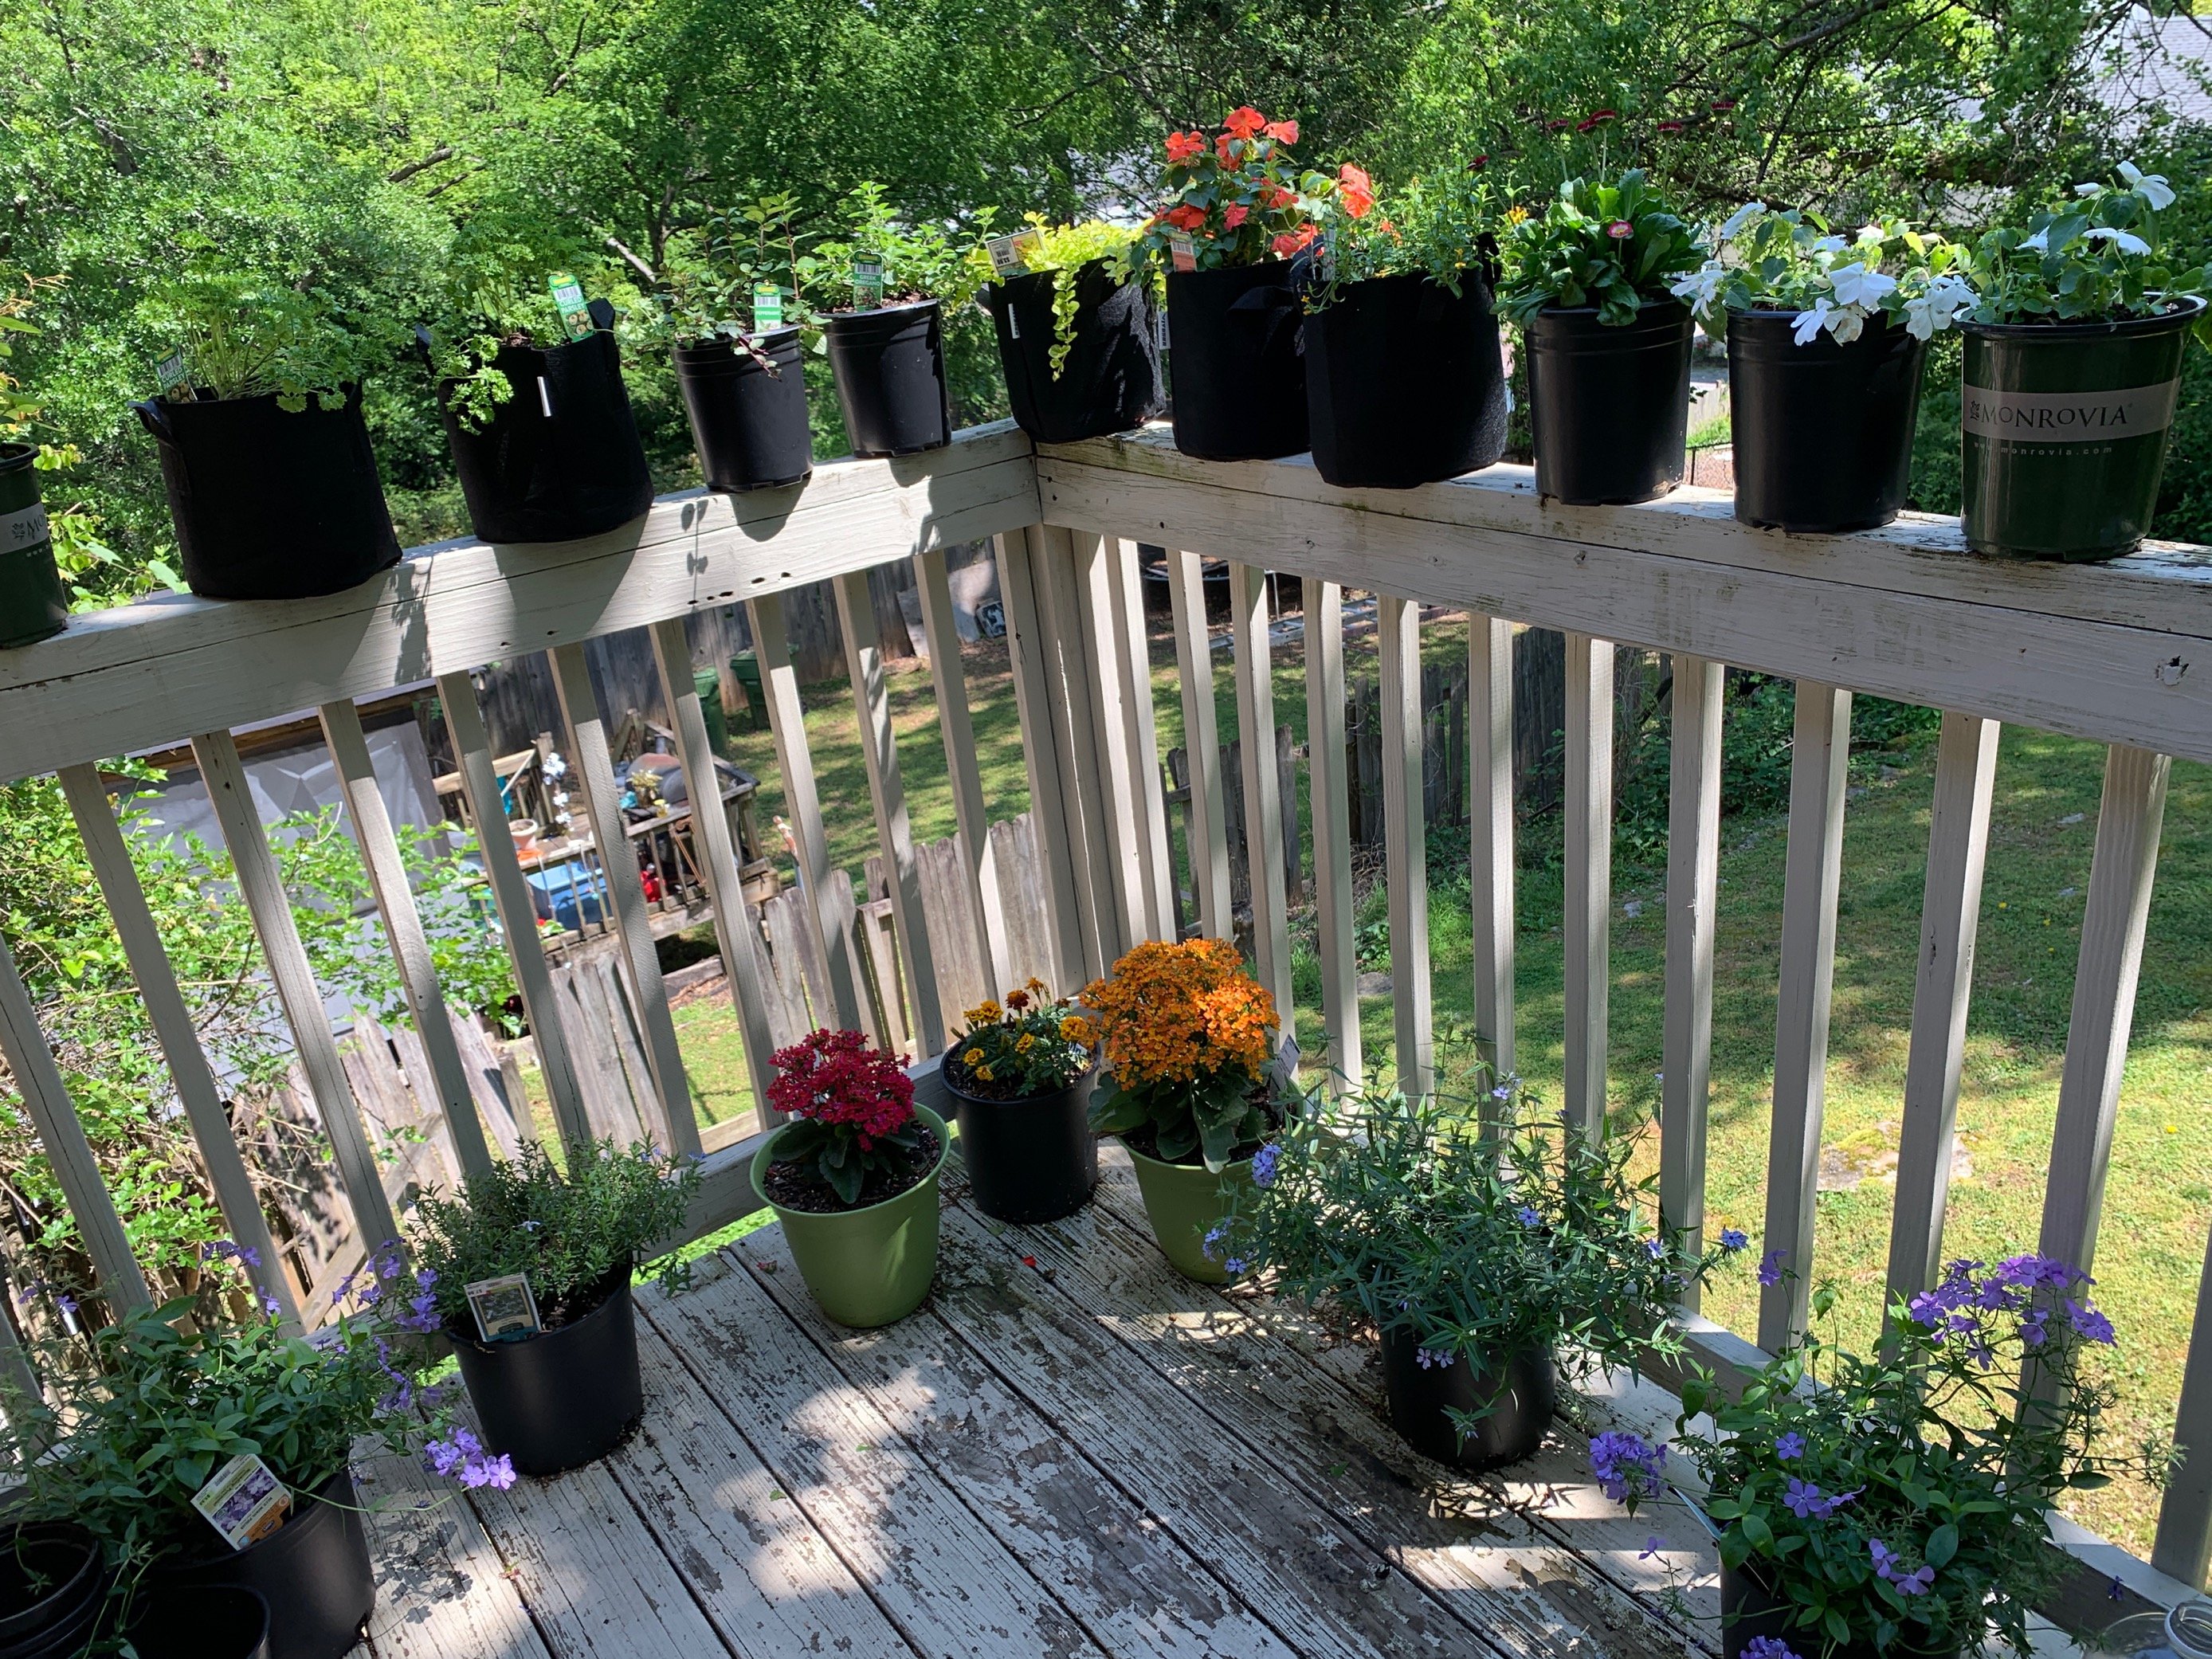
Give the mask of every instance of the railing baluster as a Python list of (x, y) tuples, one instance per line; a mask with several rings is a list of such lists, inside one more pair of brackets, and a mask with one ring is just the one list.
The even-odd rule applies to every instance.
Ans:
[(860, 1030), (862, 1021), (849, 933), (830, 888), (831, 866), (796, 673), (790, 658), (789, 639), (781, 594), (772, 592), (748, 601), (748, 611), (790, 823), (796, 841), (799, 877), (807, 902), (804, 908), (827, 969), (836, 1023), (842, 1029)]
[(247, 1270), (259, 1293), (277, 1302), (283, 1320), (297, 1327), (301, 1316), (222, 1097), (153, 918), (105, 786), (93, 764), (64, 767), (58, 773), (117, 933), (121, 942), (232, 1238), (258, 1258)]
[(1565, 1042), (1564, 1110), (1568, 1117), (1592, 1134), (1603, 1133), (1607, 1093), (1615, 647), (1607, 641), (1569, 632), (1565, 636), (1565, 899), (1563, 914)]
[(1086, 794), (1109, 880), (1099, 886), (1099, 903), (1114, 916), (1112, 955), (1116, 956), (1152, 935), (1149, 832), (1143, 820), (1141, 775), (1135, 752), (1131, 688), (1119, 635), (1120, 598), (1110, 566), (1117, 542), (1079, 532), (1070, 537), (1070, 598), (1073, 602), (1074, 632), (1063, 639), (1073, 665), (1080, 663), (1083, 697), (1077, 707), (1087, 712), (1090, 744), (1081, 753), (1093, 784)]
[(1946, 710), (1939, 740), (1887, 1275), (1887, 1294), (1909, 1298), (1934, 1284), (1938, 1277), (2001, 723)]
[(1486, 1056), (1502, 1077), (1515, 1070), (1516, 835), (1513, 799), (1513, 629), (1509, 621), (1471, 611), (1468, 637), (1471, 890), (1474, 932), (1474, 1018), (1478, 1039), (1486, 1046)]
[(664, 693), (672, 711), (678, 757), (683, 762), (690, 800), (698, 872), (712, 910), (726, 980), (738, 1018), (742, 1043), (759, 1127), (764, 1130), (776, 1122), (766, 1090), (773, 1078), (774, 1033), (762, 988), (769, 974), (757, 925), (744, 896), (735, 847), (702, 709), (690, 669), (690, 650), (682, 619), (667, 619), (653, 626), (652, 642)]
[[(465, 672), (441, 675), (436, 683), (446, 723), (454, 742), (459, 775), (527, 1021), (559, 1138), (566, 1144), (591, 1139), (591, 1129), (538, 926), (533, 892), (522, 872), (511, 835), (488, 733), (472, 681)], [(519, 1097), (511, 1103), (519, 1132), (534, 1135), (530, 1102)]]
[[(1045, 667), (1052, 694), (1050, 703), (1063, 811), (1070, 833), (1078, 908), (1087, 975), (1102, 975), (1130, 944), (1121, 901), (1124, 889), (1106, 818), (1116, 804), (1105, 799), (1098, 771), (1099, 714), (1081, 599), (1076, 538), (1066, 529), (1046, 526), (1033, 563)], [(1085, 537), (1087, 548), (1095, 551), (1096, 537)]]
[(1291, 1028), (1292, 1001), (1279, 781), (1277, 767), (1267, 579), (1262, 568), (1233, 561), (1230, 567), (1247, 861), (1249, 876), (1256, 976), (1273, 997), (1287, 1034)]
[(989, 833), (959, 635), (956, 624), (944, 550), (929, 549), (914, 556), (939, 726), (963, 859), (963, 869), (971, 923), (991, 994), (1001, 994), (1013, 984), (997, 866)]
[(1127, 540), (1108, 538), (1102, 549), (1113, 614), (1112, 635), (1123, 690), (1123, 740), (1128, 750), (1139, 862), (1144, 885), (1145, 937), (1161, 940), (1175, 938), (1174, 872), (1170, 847), (1140, 567), (1135, 545)]
[(1822, 683), (1802, 679), (1796, 684), (1776, 1048), (1776, 1069), (1764, 1243), (1767, 1252), (1779, 1251), (1784, 1276), (1761, 1293), (1758, 1345), (1770, 1353), (1790, 1345), (1805, 1328), (1810, 1293), (1838, 894), (1848, 772), (1851, 692)]
[[(1724, 665), (1678, 653), (1674, 657), (1662, 1089), (1660, 1213), (1662, 1233), (1676, 1237), (1692, 1256), (1704, 1249), (1713, 977), (1723, 751), (1722, 738)], [(1682, 1305), (1694, 1311), (1699, 1306), (1700, 1286), (1692, 1279), (1682, 1292)]]
[(227, 730), (193, 737), (191, 744), (283, 1012), (295, 1039), (296, 1052), (332, 1149), (365, 1250), (397, 1237), (398, 1231), (356, 1100), (346, 1079), (331, 1024), (234, 739)]
[(2203, 1586), (2212, 1566), (2212, 1243), (2209, 1245), (2196, 1302), (2190, 1346), (2176, 1410), (2174, 1442), (2183, 1455), (2162, 1496), (2151, 1559), (2154, 1568), (2193, 1587)]
[(1309, 581), (1306, 586), (1305, 657), (1310, 781), (1323, 1010), (1333, 1093), (1358, 1088), (1364, 1079), (1347, 782), (1342, 587), (1334, 582)]
[(1419, 602), (1378, 594), (1383, 752), (1383, 798), (1396, 1069), (1401, 1087), (1409, 1095), (1427, 1094), (1436, 1086), (1429, 944), (1419, 616)]
[(1208, 937), (1228, 939), (1234, 935), (1220, 745), (1201, 561), (1198, 555), (1170, 549), (1166, 555), (1177, 656), (1186, 755), (1190, 781), (1192, 878), (1202, 933)]
[[(919, 1060), (940, 1053), (949, 1036), (941, 1008), (935, 962), (924, 913), (921, 885), (883, 664), (880, 635), (867, 573), (856, 571), (836, 578), (835, 591), (878, 836), (896, 922)], [(895, 988), (878, 975), (886, 1002), (895, 995)]]
[(619, 805), (605, 726), (581, 645), (565, 645), (550, 651), (556, 688), (574, 744), (574, 775), (580, 789), (611, 897), (653, 1085), (662, 1109), (669, 1150), (681, 1156), (701, 1151), (696, 1116), (661, 974), (635, 851)]
[(453, 1035), (451, 1020), (386, 803), (380, 793), (357, 709), (349, 699), (322, 705), (319, 719), (339, 775), (348, 819), (364, 863), (396, 965), (404, 995), (430, 1068), (445, 1120), (465, 1176), (489, 1168), (491, 1155)]
[(1078, 898), (1080, 819), (1071, 820), (1062, 783), (1060, 720), (1055, 710), (1055, 653), (1047, 635), (1039, 591), (1045, 531), (1040, 526), (997, 537), (996, 549), (1010, 658), (1054, 963), (1055, 991), (1073, 995), (1089, 981), (1095, 949), (1086, 950), (1083, 906)]

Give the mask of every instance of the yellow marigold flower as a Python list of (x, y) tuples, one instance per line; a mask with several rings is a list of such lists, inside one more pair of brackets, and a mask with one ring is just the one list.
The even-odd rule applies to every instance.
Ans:
[(1048, 994), (1048, 988), (1041, 979), (1032, 975), (1028, 981), (1025, 988), (1036, 994), (1042, 996)]
[(992, 1068), (988, 1066), (979, 1066), (975, 1068), (975, 1076), (979, 1081), (988, 1082), (994, 1080), (994, 1073)]
[(970, 1048), (964, 1052), (962, 1057), (963, 1063), (972, 1067), (979, 1066), (984, 1059), (983, 1052), (978, 1048)]
[(1036, 1040), (1033, 1034), (1024, 1033), (1016, 1042), (1014, 1045), (1017, 1053), (1026, 1053), (1034, 1046)]
[(971, 1024), (981, 1024), (995, 1023), (1000, 1019), (1002, 1012), (1000, 1004), (995, 1000), (987, 999), (983, 1003), (966, 1012), (965, 1018)]
[(1081, 1016), (1069, 1016), (1060, 1020), (1058, 1029), (1060, 1036), (1067, 1042), (1088, 1045), (1096, 1040), (1091, 1023)]

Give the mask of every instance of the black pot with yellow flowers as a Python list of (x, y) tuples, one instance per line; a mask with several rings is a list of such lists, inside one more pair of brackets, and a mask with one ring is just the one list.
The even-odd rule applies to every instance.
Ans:
[(1047, 1222), (1073, 1213), (1088, 1200), (1097, 1182), (1097, 1140), (1088, 1124), (1095, 1034), (1088, 1019), (1033, 978), (1027, 986), (969, 1011), (943, 1061), (943, 1079), (957, 1109), (958, 1142), (968, 1171), (972, 1201), (988, 1215), (1018, 1225)]

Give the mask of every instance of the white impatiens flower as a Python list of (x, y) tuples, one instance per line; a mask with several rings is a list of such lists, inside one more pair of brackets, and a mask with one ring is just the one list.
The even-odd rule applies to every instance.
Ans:
[(1720, 228), (1719, 235), (1723, 240), (1732, 238), (1753, 219), (1767, 212), (1766, 204), (1759, 201), (1750, 201), (1737, 210)]
[(1895, 278), (1856, 261), (1836, 269), (1830, 274), (1831, 284), (1837, 305), (1863, 312), (1874, 308), (1899, 286)]
[(1855, 306), (1838, 308), (1831, 315), (1827, 323), (1828, 330), (1838, 344), (1849, 344), (1862, 334), (1868, 313)]
[(1709, 309), (1716, 299), (1727, 274), (1725, 267), (1717, 261), (1709, 259), (1703, 267), (1683, 276), (1670, 286), (1670, 293), (1688, 303), (1692, 310), (1700, 312)]
[(1812, 251), (1818, 255), (1841, 252), (1847, 245), (1841, 237), (1831, 235), (1822, 237), (1814, 243)]
[(2111, 241), (2123, 255), (2148, 254), (2151, 246), (2145, 240), (2127, 231), (2110, 227), (2090, 227), (2081, 233), (2084, 240)]
[(1812, 308), (1799, 314), (1793, 328), (1793, 337), (1796, 343), (1802, 346), (1811, 343), (1835, 314), (1835, 308), (1826, 297), (1815, 301)]
[(1924, 341), (1951, 326), (1959, 313), (1972, 307), (1979, 300), (1971, 285), (1960, 278), (1948, 275), (1936, 278), (1923, 293), (1908, 299), (1905, 307), (1905, 326), (1912, 337)]
[(2040, 252), (2048, 251), (2048, 228), (2022, 240), (2017, 246), (2018, 251), (2032, 251)]
[(2089, 198), (2101, 194), (2106, 188), (2102, 184), (2095, 182), (2078, 183), (2073, 186), (2074, 193), (2079, 198)]
[(2131, 189), (2144, 196), (2154, 211), (2162, 211), (2176, 199), (2175, 192), (2163, 175), (2143, 173), (2132, 161), (2123, 161), (2118, 167), (2119, 175)]
[(1856, 234), (1856, 245), (1879, 245), (1886, 240), (1884, 230), (1880, 225), (1870, 223), (1862, 227)]

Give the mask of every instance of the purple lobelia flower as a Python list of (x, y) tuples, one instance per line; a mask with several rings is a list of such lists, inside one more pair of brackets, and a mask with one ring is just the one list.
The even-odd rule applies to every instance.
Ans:
[(1417, 1362), (1420, 1368), (1449, 1368), (1455, 1358), (1455, 1352), (1449, 1350), (1433, 1350), (1423, 1346), (1417, 1350)]

